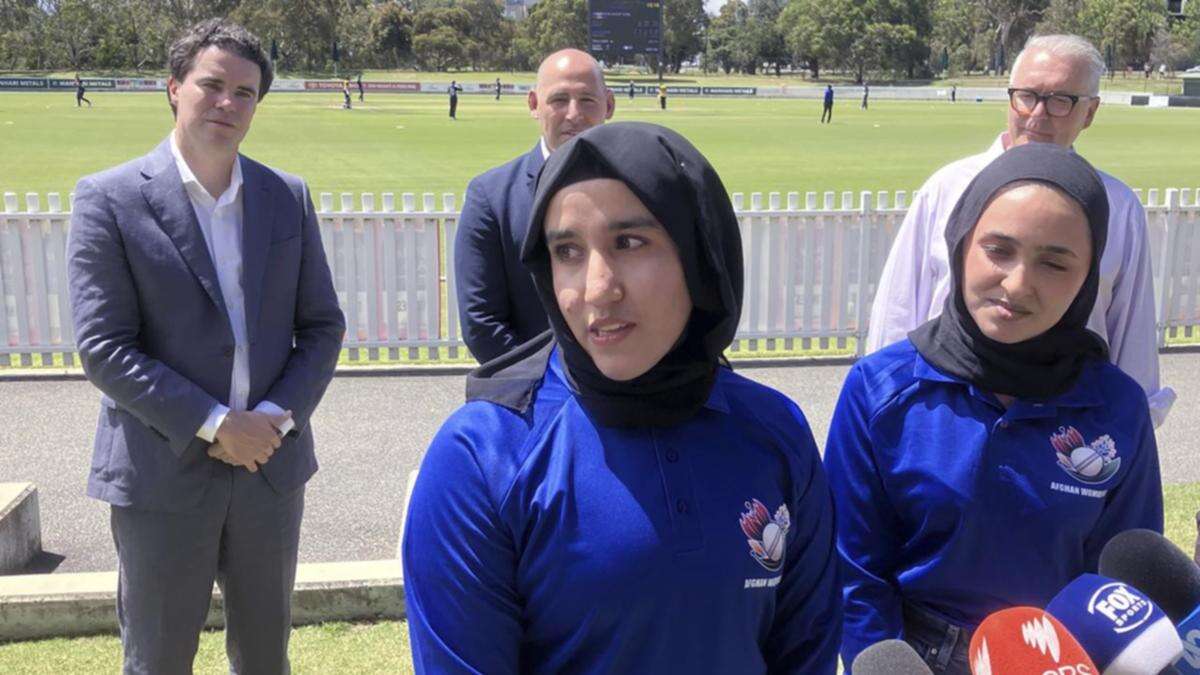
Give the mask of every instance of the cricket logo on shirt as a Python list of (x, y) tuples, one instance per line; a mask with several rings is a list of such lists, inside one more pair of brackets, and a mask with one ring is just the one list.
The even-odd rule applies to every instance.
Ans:
[(790, 515), (786, 504), (780, 505), (772, 517), (764, 504), (756, 498), (744, 503), (746, 510), (739, 518), (741, 529), (746, 536), (752, 557), (765, 569), (774, 573), (782, 568), (786, 547), (786, 536), (790, 527)]
[(1074, 479), (1089, 485), (1099, 485), (1111, 479), (1120, 468), (1121, 460), (1117, 455), (1115, 443), (1109, 435), (1104, 435), (1087, 444), (1082, 434), (1072, 426), (1058, 428), (1057, 432), (1051, 434), (1050, 441), (1056, 452), (1059, 467)]

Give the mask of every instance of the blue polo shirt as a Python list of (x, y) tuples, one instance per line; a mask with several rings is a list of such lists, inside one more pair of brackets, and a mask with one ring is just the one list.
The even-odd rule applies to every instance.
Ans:
[(838, 538), (846, 604), (842, 654), (848, 663), (863, 649), (880, 640), (903, 637), (902, 604), (907, 601), (972, 630), (990, 613), (1015, 605), (1045, 606), (1074, 576), (1097, 570), (1100, 551), (1111, 537), (1129, 528), (1163, 529), (1162, 489), (1155, 440), (1144, 393), (1134, 381), (1108, 362), (1090, 361), (1071, 391), (1040, 404), (1018, 400), (1007, 410), (990, 394), (934, 368), (906, 339), (857, 362), (848, 375), (831, 424), (824, 462), (838, 509)]
[(596, 426), (568, 387), (556, 352), (525, 415), (486, 401), (469, 402), (452, 415), (437, 434), (423, 462), (409, 508), (403, 552), (408, 621), (417, 673), (639, 673), (643, 672), (834, 673), (841, 626), (841, 600), (831, 496), (810, 429), (799, 409), (781, 394), (722, 368), (706, 406), (688, 423), (665, 429), (619, 429)]

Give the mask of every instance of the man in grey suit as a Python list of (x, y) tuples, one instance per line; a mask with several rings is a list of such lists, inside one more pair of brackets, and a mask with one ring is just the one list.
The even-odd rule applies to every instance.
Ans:
[(119, 560), (118, 612), (126, 673), (190, 673), (215, 578), (223, 590), (230, 671), (243, 674), (288, 673), (287, 643), (305, 484), (317, 469), (309, 421), (332, 376), (345, 330), (311, 201), (304, 181), (237, 154), (259, 101), (269, 89), (273, 72), (257, 38), (239, 26), (216, 19), (196, 25), (171, 47), (168, 100), (175, 117), (174, 132), (147, 156), (82, 179), (77, 186), (68, 247), (69, 283), (78, 347), (87, 377), (103, 392), (87, 494), (111, 504), (111, 525)]

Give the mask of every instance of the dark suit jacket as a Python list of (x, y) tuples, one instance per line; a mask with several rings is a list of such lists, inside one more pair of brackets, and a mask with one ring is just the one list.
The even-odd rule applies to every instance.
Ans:
[(520, 261), (520, 250), (529, 226), (533, 197), (534, 181), (544, 162), (539, 141), (530, 152), (474, 178), (468, 186), (455, 240), (454, 263), (456, 282), (456, 294), (464, 339), (472, 354), (482, 363), (491, 360), (548, 329), (548, 321), (535, 291), (531, 277)]
[[(70, 294), (77, 344), (86, 375), (103, 393), (87, 494), (116, 505), (162, 511), (185, 511), (199, 506), (217, 462), (205, 455), (209, 444), (195, 435), (217, 402), (228, 404), (235, 342), (215, 269), (167, 140), (145, 157), (82, 179), (77, 186), (67, 253)], [(296, 426), (262, 470), (270, 485), (282, 494), (301, 485), (317, 470), (309, 419), (332, 377), (345, 328), (321, 242), (315, 213), (304, 181), (239, 155), (243, 174), (243, 285), (249, 349), (250, 408), (265, 398), (292, 412)]]

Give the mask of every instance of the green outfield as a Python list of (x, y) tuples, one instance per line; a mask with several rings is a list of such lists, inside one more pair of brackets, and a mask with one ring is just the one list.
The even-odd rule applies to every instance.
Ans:
[[(650, 97), (619, 98), (615, 120), (650, 120), (670, 126), (690, 138), (712, 160), (731, 191), (913, 190), (935, 169), (949, 160), (985, 149), (1003, 125), (1005, 110), (1001, 104), (872, 101), (870, 111), (859, 111), (858, 100), (839, 100), (832, 125), (818, 125), (819, 105), (816, 101), (768, 99), (708, 99), (673, 97), (664, 113)], [(272, 94), (265, 99), (243, 148), (249, 155), (307, 178), (315, 192), (462, 192), (471, 176), (531, 149), (538, 133), (521, 96), (509, 95), (497, 103), (489, 96), (461, 96), (458, 122), (447, 119), (443, 95), (373, 94), (351, 111), (342, 110), (340, 92)], [(0, 192), (68, 192), (78, 177), (145, 153), (166, 135), (173, 124), (162, 93), (119, 93), (91, 90), (94, 108), (75, 108), (72, 93), (0, 93)], [(1200, 186), (1200, 110), (1131, 108), (1104, 106), (1093, 129), (1086, 132), (1078, 147), (1093, 162), (1137, 188)]]

